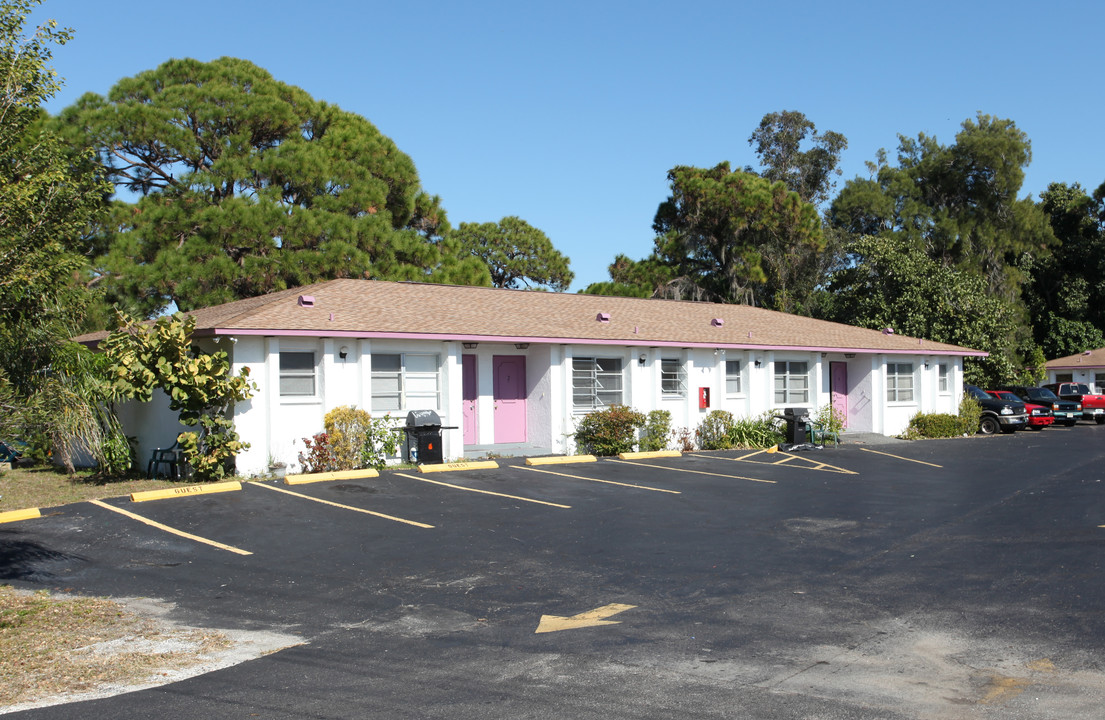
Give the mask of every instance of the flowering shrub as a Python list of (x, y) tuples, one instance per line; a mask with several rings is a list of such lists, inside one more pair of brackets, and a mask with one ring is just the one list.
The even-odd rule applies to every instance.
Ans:
[(302, 452), (297, 456), (306, 473), (313, 473), (330, 472), (338, 469), (338, 464), (327, 433), (323, 432), (317, 434), (310, 438), (303, 439), (307, 452), (306, 456)]

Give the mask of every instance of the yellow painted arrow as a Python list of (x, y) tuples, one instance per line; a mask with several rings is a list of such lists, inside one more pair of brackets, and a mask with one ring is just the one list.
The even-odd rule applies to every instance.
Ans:
[(611, 616), (636, 607), (635, 605), (619, 604), (615, 603), (569, 617), (546, 615), (542, 616), (535, 634), (559, 631), (578, 628), (615, 624), (619, 625), (620, 621), (609, 621), (604, 619)]

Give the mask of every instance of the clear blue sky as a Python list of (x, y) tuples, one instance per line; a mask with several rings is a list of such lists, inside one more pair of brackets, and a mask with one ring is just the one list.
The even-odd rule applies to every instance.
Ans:
[(115, 82), (180, 56), (208, 61), (225, 55), (247, 59), (318, 98), (366, 117), (415, 161), (425, 190), (441, 196), (452, 223), (493, 221), (515, 214), (545, 231), (576, 272), (573, 291), (607, 278), (606, 267), (618, 252), (640, 259), (652, 249), (651, 222), (657, 206), (667, 196), (666, 171), (676, 165), (757, 164), (747, 139), (765, 112), (800, 110), (822, 130), (837, 130), (848, 138), (841, 181), (861, 175), (879, 148), (896, 149), (898, 135), (930, 134), (949, 145), (962, 122), (980, 112), (1014, 120), (1032, 141), (1033, 158), (1022, 193), (1037, 196), (1051, 181), (1079, 182), (1090, 192), (1104, 181), (1102, 70), (1105, 66), (1105, 4), (1099, 0), (871, 2), (617, 2), (565, 0), (550, 2), (316, 0), (308, 3), (282, 0), (110, 0), (47, 0), (31, 20), (53, 18), (76, 31), (75, 39), (53, 56), (67, 87), (47, 108), (55, 113), (86, 92), (105, 94)]

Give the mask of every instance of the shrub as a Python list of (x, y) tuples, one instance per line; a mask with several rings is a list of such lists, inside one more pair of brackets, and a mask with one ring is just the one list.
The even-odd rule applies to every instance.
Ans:
[(574, 438), (581, 450), (597, 455), (616, 455), (622, 452), (631, 452), (635, 446), (636, 431), (647, 423), (645, 414), (622, 405), (614, 405), (607, 408), (587, 414), (579, 423), (574, 434)]
[(303, 466), (305, 473), (312, 473), (331, 472), (338, 469), (337, 462), (331, 447), (328, 434), (324, 432), (315, 435), (311, 438), (303, 439), (308, 454), (299, 453), (298, 460)]
[(735, 422), (733, 416), (730, 412), (722, 410), (714, 410), (709, 413), (696, 430), (695, 434), (698, 446), (704, 450), (731, 449), (733, 446), (730, 434)]
[(959, 436), (962, 432), (962, 422), (959, 416), (946, 413), (937, 413), (927, 414), (919, 413), (914, 415), (905, 434), (907, 439), (924, 438), (945, 438)]
[(844, 412), (834, 407), (830, 403), (818, 408), (810, 419), (829, 433), (838, 434), (843, 430), (846, 418)]
[(705, 450), (713, 450), (739, 448), (758, 448), (769, 447), (783, 442), (784, 438), (780, 431), (773, 413), (769, 411), (756, 418), (735, 418), (729, 411), (715, 410), (708, 414), (695, 432), (699, 447)]
[(674, 432), (677, 448), (684, 452), (690, 452), (695, 449), (694, 438), (694, 433), (690, 428), (682, 427)]
[(973, 435), (978, 431), (982, 412), (982, 407), (974, 397), (964, 394), (959, 405), (960, 431), (963, 434)]
[(978, 431), (981, 414), (981, 407), (976, 399), (965, 394), (961, 401), (958, 415), (943, 413), (922, 414), (918, 413), (911, 418), (910, 425), (902, 436), (907, 439), (934, 438), (944, 438), (955, 437), (965, 434), (973, 434)]
[(667, 449), (669, 443), (673, 435), (671, 424), (671, 412), (664, 410), (655, 410), (649, 412), (640, 443), (641, 449), (645, 451), (659, 451)]
[(325, 429), (337, 468), (343, 470), (366, 468), (383, 469), (389, 456), (393, 455), (398, 451), (399, 439), (388, 415), (374, 419), (367, 411), (351, 406), (341, 406), (330, 411), (324, 418)]

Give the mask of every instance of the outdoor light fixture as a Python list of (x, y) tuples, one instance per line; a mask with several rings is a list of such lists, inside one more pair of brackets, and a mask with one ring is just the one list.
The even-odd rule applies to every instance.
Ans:
[(641, 353), (638, 359), (639, 365), (645, 365), (647, 361), (647, 356), (645, 353)]
[(515, 343), (514, 345), (516, 349), (523, 350), (528, 348), (529, 347), (529, 343)]
[(463, 342), (462, 345), (464, 349), (476, 349), (479, 343), (473, 342)]
[(348, 346), (341, 346), (339, 349), (339, 359), (345, 360), (348, 356)]
[(760, 368), (762, 364), (762, 360), (758, 358), (754, 360), (754, 364), (756, 368)]

